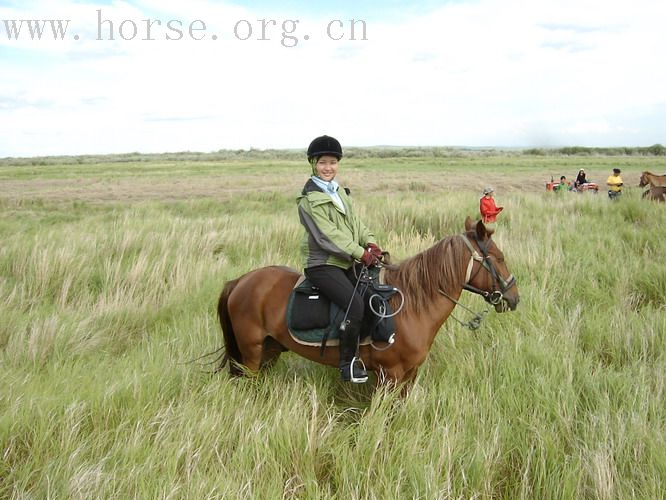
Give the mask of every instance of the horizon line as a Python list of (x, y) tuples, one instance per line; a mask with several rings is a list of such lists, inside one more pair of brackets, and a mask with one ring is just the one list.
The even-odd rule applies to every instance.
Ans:
[[(526, 151), (533, 150), (554, 151), (568, 149), (580, 150), (580, 152), (591, 151), (589, 152), (620, 149), (640, 151), (655, 148), (666, 153), (666, 147), (659, 143), (646, 146), (587, 146), (573, 145), (551, 146), (474, 146), (452, 145), (389, 145), (351, 146), (343, 148), (347, 150), (398, 149), (427, 150), (440, 149), (444, 150), (475, 151)], [(189, 150), (153, 152), (128, 151), (120, 153), (85, 153), (63, 154), (28, 156), (8, 156), (0, 157), (0, 161), (15, 160), (28, 160), (70, 158), (101, 157), (144, 156), (185, 155), (211, 155), (227, 153), (246, 153), (277, 152), (293, 153), (305, 151), (305, 148), (261, 148), (252, 147), (248, 148), (224, 148), (216, 150), (206, 151)]]

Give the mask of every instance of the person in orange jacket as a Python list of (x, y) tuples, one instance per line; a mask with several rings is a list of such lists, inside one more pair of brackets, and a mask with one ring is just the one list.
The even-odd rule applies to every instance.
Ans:
[(491, 187), (486, 187), (483, 191), (483, 195), (480, 200), (480, 212), (484, 224), (491, 224), (496, 222), (497, 215), (502, 211), (504, 207), (497, 207), (494, 198), (494, 189)]

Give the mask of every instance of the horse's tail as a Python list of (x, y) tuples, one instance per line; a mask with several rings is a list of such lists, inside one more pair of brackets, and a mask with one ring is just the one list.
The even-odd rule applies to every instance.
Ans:
[(242, 357), (235, 335), (228, 309), (228, 300), (230, 295), (238, 284), (241, 278), (226, 282), (219, 298), (218, 307), (218, 316), (223, 333), (224, 339), (225, 354), (222, 358), (217, 371), (222, 370), (229, 361), (229, 370), (232, 375), (241, 375), (242, 373), (238, 366), (242, 361)]

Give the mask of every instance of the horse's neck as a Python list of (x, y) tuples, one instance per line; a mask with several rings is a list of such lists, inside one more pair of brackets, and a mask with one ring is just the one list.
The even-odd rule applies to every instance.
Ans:
[[(453, 311), (463, 291), (464, 281), (464, 276), (461, 275), (459, 282), (451, 285), (445, 290), (438, 288), (429, 293), (425, 304), (421, 303), (419, 308), (410, 307), (409, 301), (415, 299), (406, 294), (405, 299), (405, 316), (410, 318), (403, 323), (414, 330), (413, 335), (424, 335), (428, 336), (427, 341), (430, 345), (439, 330), (449, 317)], [(386, 282), (400, 288), (401, 284), (396, 282), (395, 277), (392, 273), (397, 272), (399, 268), (395, 266), (386, 276)]]
[(439, 331), (451, 315), (462, 293), (462, 286), (447, 294), (449, 297), (439, 294), (435, 297), (427, 307), (423, 309), (413, 321), (409, 322), (409, 334), (420, 337), (423, 342), (429, 346), (431, 346)]
[(455, 291), (447, 292), (446, 295), (441, 294), (433, 304), (431, 308), (432, 310), (432, 317), (437, 331), (447, 320), (455, 308), (463, 291), (463, 287), (461, 284), (460, 287), (455, 287)]

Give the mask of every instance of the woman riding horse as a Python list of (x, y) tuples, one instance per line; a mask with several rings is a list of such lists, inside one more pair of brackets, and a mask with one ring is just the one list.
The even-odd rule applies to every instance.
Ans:
[(304, 274), (313, 285), (319, 288), (320, 292), (344, 311), (348, 310), (346, 319), (340, 327), (340, 355), (339, 364), (342, 380), (357, 383), (367, 382), (368, 376), (362, 361), (357, 355), (358, 346), (365, 305), (351, 282), (355, 258), (368, 267), (376, 262), (382, 255), (373, 235), (355, 213), (347, 190), (341, 190), (335, 179), (343, 153), (339, 141), (332, 137), (324, 135), (314, 139), (308, 147), (307, 157), (312, 169), (312, 174), (298, 198), (298, 210), (300, 221), (304, 228), (301, 250), (304, 260)]
[[(500, 313), (516, 309), (519, 297), (515, 279), (507, 267), (504, 256), (481, 221), (475, 224), (468, 218), (465, 222), (465, 233), (444, 237), (433, 246), (385, 270), (385, 282), (400, 289), (404, 294), (404, 308), (394, 317), (396, 330), (395, 341), (388, 349), (378, 349), (370, 345), (362, 345), (358, 355), (368, 369), (377, 373), (377, 383), (396, 384), (413, 380), (419, 367), (425, 360), (439, 330), (459, 302), (463, 290), (480, 295)], [(226, 282), (218, 301), (218, 314), (224, 338), (224, 352), (219, 359), (219, 370), (229, 363), (229, 372), (235, 376), (256, 372), (274, 363), (283, 351), (291, 351), (312, 361), (332, 366), (338, 366), (340, 357), (336, 347), (327, 348), (323, 353), (318, 346), (305, 345), (292, 338), (287, 327), (286, 315), (289, 296), (301, 275), (297, 270), (282, 266), (269, 266), (253, 270), (237, 278)]]

